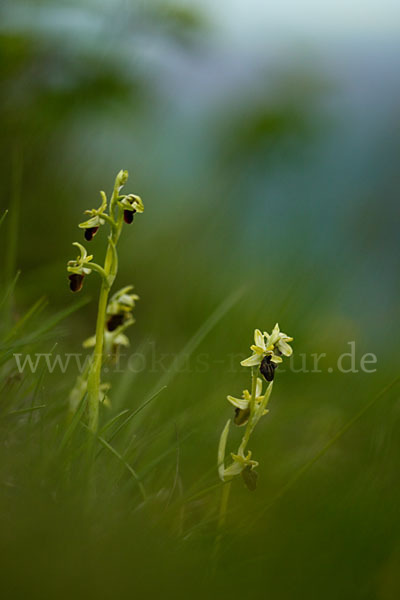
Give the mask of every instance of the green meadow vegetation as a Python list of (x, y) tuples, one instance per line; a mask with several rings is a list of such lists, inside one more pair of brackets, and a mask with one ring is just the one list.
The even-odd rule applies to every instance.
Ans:
[[(4, 599), (165, 597), (357, 600), (397, 600), (400, 592), (400, 483), (400, 409), (398, 363), (398, 246), (397, 89), (354, 50), (352, 56), (359, 69), (349, 92), (345, 74), (307, 54), (287, 58), (253, 48), (249, 39), (239, 49), (199, 3), (110, 6), (42, 1), (33, 8), (19, 0), (2, 8), (0, 80), (5, 93), (0, 102), (1, 147), (0, 278), (0, 591)], [(390, 73), (397, 73), (391, 48), (380, 58)], [(387, 98), (363, 95), (363, 77)]]

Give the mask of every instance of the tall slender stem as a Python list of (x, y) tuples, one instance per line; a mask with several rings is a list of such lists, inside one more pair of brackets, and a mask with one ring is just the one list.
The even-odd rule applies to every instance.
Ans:
[[(115, 247), (118, 241), (121, 231), (123, 223), (123, 212), (118, 208), (118, 214), (115, 227), (112, 227), (111, 234), (108, 243), (104, 266), (104, 270), (106, 278), (102, 280), (99, 298), (97, 319), (96, 326), (96, 341), (90, 370), (88, 378), (88, 423), (90, 431), (96, 435), (98, 428), (101, 375), (101, 371), (103, 360), (104, 334), (106, 318), (106, 311), (111, 284), (116, 275), (117, 266), (115, 263)], [(110, 218), (114, 220), (115, 206), (116, 200), (120, 189), (115, 185), (110, 204)]]
[(250, 404), (250, 413), (245, 432), (241, 444), (239, 448), (239, 454), (243, 454), (246, 448), (250, 438), (250, 436), (254, 428), (253, 417), (256, 405), (256, 398), (257, 376), (257, 369), (254, 367), (252, 367), (252, 386)]
[(98, 426), (100, 393), (101, 370), (103, 359), (104, 331), (109, 289), (104, 282), (102, 282), (99, 299), (96, 329), (96, 342), (90, 371), (88, 379), (88, 404), (89, 428), (92, 433), (97, 433)]
[[(222, 538), (222, 531), (226, 521), (226, 517), (229, 500), (231, 485), (231, 480), (223, 486), (220, 503), (217, 531), (217, 536), (215, 541), (214, 556), (215, 560), (218, 560)], [(253, 417), (256, 406), (257, 373), (257, 368), (252, 367), (252, 384), (250, 404), (250, 414), (245, 433), (239, 448), (239, 454), (244, 454), (249, 439), (254, 426), (253, 423)]]

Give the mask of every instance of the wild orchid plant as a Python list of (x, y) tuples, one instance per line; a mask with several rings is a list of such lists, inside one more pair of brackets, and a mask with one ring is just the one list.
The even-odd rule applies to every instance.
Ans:
[[(245, 483), (250, 490), (255, 490), (257, 482), (257, 474), (255, 470), (259, 463), (252, 459), (252, 451), (246, 451), (251, 435), (259, 421), (268, 411), (267, 407), (272, 391), (275, 369), (282, 361), (282, 356), (290, 357), (293, 351), (289, 343), (294, 339), (279, 330), (279, 324), (276, 324), (271, 334), (256, 329), (254, 333), (254, 343), (251, 347), (253, 354), (241, 362), (242, 366), (251, 368), (251, 392), (244, 390), (241, 398), (227, 396), (228, 401), (235, 407), (234, 423), (239, 426), (246, 426), (245, 432), (236, 453), (231, 453), (232, 462), (225, 468), (225, 452), (231, 419), (227, 421), (220, 438), (218, 453), (218, 470), (220, 479), (224, 482), (229, 482), (236, 476), (241, 474)], [(229, 483), (223, 496), (222, 509), (227, 500), (229, 490)], [(258, 370), (268, 384), (264, 392), (262, 379), (258, 375)]]
[(118, 291), (109, 299), (110, 292), (118, 272), (118, 261), (117, 246), (124, 223), (132, 224), (135, 213), (142, 213), (144, 209), (141, 198), (133, 194), (123, 195), (121, 191), (128, 178), (128, 171), (121, 170), (116, 177), (113, 191), (109, 203), (104, 191), (100, 192), (102, 200), (101, 206), (96, 209), (85, 210), (85, 214), (89, 215), (89, 219), (78, 225), (83, 230), (86, 241), (90, 242), (97, 233), (100, 227), (107, 224), (109, 228), (108, 243), (103, 267), (93, 261), (93, 256), (88, 254), (84, 246), (77, 242), (73, 244), (80, 250), (76, 260), (69, 261), (67, 268), (69, 274), (70, 288), (73, 293), (82, 290), (84, 278), (94, 270), (101, 276), (101, 282), (95, 335), (84, 342), (84, 347), (93, 347), (93, 353), (90, 362), (78, 380), (70, 395), (70, 408), (74, 412), (87, 392), (88, 402), (88, 425), (91, 432), (96, 434), (98, 426), (100, 404), (106, 400), (106, 393), (109, 386), (101, 381), (102, 365), (107, 358), (115, 355), (120, 347), (128, 345), (129, 341), (123, 332), (134, 323), (132, 312), (138, 296), (132, 293), (132, 285)]

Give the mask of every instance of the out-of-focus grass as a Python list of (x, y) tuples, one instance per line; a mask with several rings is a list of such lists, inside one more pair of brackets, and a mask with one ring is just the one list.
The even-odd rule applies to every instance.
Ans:
[[(123, 12), (124, 20), (99, 11), (100, 35), (90, 28), (84, 14), (89, 8), (77, 8), (82, 29), (54, 34), (61, 5), (54, 3), (47, 19), (45, 3), (27, 28), (16, 18), (2, 30), (1, 83), (6, 92), (0, 103), (4, 140), (0, 163), (2, 203), (11, 210), (1, 225), (1, 251), (9, 265), (2, 274), (5, 315), (1, 322), (1, 403), (0, 504), (3, 596), (8, 597), (117, 597), (133, 594), (232, 597), (391, 599), (399, 596), (399, 392), (396, 386), (382, 396), (310, 468), (302, 469), (397, 376), (398, 291), (396, 115), (381, 109), (382, 97), (396, 97), (396, 89), (383, 89), (376, 112), (358, 97), (353, 113), (336, 74), (307, 63), (304, 69), (289, 69), (279, 60), (272, 71), (261, 65), (250, 78), (243, 54), (238, 82), (231, 84), (228, 59), (226, 78), (190, 80), (189, 74), (206, 71), (222, 56), (207, 41), (204, 22), (172, 10)], [(122, 240), (119, 283), (134, 282), (141, 299), (137, 306), (130, 351), (144, 353), (147, 366), (138, 372), (110, 373), (112, 408), (103, 410), (94, 471), (85, 465), (87, 433), (79, 418), (68, 428), (65, 405), (77, 370), (17, 374), (13, 353), (58, 351), (79, 353), (82, 340), (93, 334), (97, 281), (89, 277), (81, 302), (69, 293), (65, 270), (82, 211), (97, 204), (97, 193), (121, 167), (128, 168), (147, 209), (127, 240)], [(259, 488), (252, 494), (234, 481), (221, 559), (213, 576), (210, 563), (221, 487), (216, 474), (216, 450), (221, 429), (231, 412), (225, 395), (239, 394), (248, 381), (238, 361), (247, 354), (254, 327), (271, 328), (277, 320), (294, 338), (294, 367), (301, 371), (301, 354), (326, 353), (320, 372), (278, 370), (270, 412), (257, 432), (251, 449), (259, 464)], [(335, 360), (355, 339), (357, 364), (364, 353), (373, 352), (378, 358), (376, 373), (339, 373)], [(143, 50), (162, 48), (166, 69)], [(99, 233), (91, 246), (101, 254), (104, 241)], [(22, 179), (15, 168), (15, 156), (21, 157)]]
[[(218, 364), (201, 373), (179, 371), (184, 355), (192, 357), (206, 348), (216, 356), (224, 356), (224, 345), (239, 321), (246, 298), (240, 298), (232, 307), (232, 299), (222, 305), (187, 343), (168, 374), (137, 375), (124, 402), (125, 409), (104, 412), (94, 470), (85, 467), (87, 432), (80, 424), (85, 407), (69, 427), (66, 421), (66, 399), (71, 378), (42, 370), (36, 374), (18, 376), (11, 360), (3, 368), (2, 454), (0, 469), (3, 492), (1, 501), (4, 589), (8, 597), (45, 597), (96, 594), (106, 598), (135, 591), (156, 596), (164, 592), (186, 595), (196, 575), (197, 584), (192, 596), (246, 594), (254, 598), (264, 590), (266, 576), (277, 597), (289, 598), (296, 587), (313, 585), (313, 596), (337, 597), (338, 590), (349, 599), (362, 586), (366, 597), (373, 597), (377, 589), (393, 589), (396, 540), (395, 516), (398, 499), (393, 483), (397, 469), (397, 439), (392, 439), (399, 421), (395, 389), (385, 390), (374, 400), (384, 377), (358, 376), (323, 374), (313, 375), (278, 372), (272, 412), (256, 437), (253, 450), (260, 463), (260, 488), (252, 495), (235, 481), (219, 566), (212, 576), (212, 554), (220, 489), (214, 464), (220, 424), (229, 410), (222, 398), (244, 379), (240, 372), (230, 373)], [(51, 349), (57, 336), (53, 329), (65, 314), (49, 318), (8, 345), (7, 351)], [(351, 422), (356, 410), (367, 411), (356, 423)], [(372, 574), (367, 577), (360, 561), (368, 564)], [(306, 338), (299, 326), (297, 345)], [(385, 497), (385, 512), (378, 508)], [(160, 386), (160, 394), (150, 394)], [(379, 540), (385, 538), (385, 550)]]

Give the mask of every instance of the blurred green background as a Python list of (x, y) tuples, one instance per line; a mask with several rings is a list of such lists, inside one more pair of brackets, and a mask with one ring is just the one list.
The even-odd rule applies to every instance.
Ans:
[[(353, 416), (398, 375), (399, 218), (400, 78), (399, 6), (394, 2), (264, 3), (258, 0), (239, 2), (30, 1), (4, 0), (0, 9), (0, 47), (1, 209), (11, 209), (1, 230), (4, 290), (20, 268), (21, 275), (2, 322), (3, 332), (43, 295), (49, 302), (35, 324), (87, 298), (89, 302), (58, 324), (52, 332), (17, 351), (52, 352), (79, 352), (82, 340), (94, 333), (97, 278), (89, 277), (78, 299), (69, 292), (65, 263), (76, 255), (71, 243), (84, 238), (77, 226), (85, 209), (98, 206), (100, 188), (110, 193), (115, 175), (122, 167), (131, 173), (126, 190), (142, 196), (146, 210), (122, 236), (117, 286), (133, 283), (140, 297), (131, 334), (131, 351), (145, 353), (147, 368), (138, 373), (112, 373), (112, 407), (103, 419), (140, 404), (166, 382), (168, 386), (138, 416), (114, 445), (141, 476), (151, 497), (143, 506), (128, 471), (110, 453), (102, 452), (97, 463), (97, 500), (87, 512), (78, 458), (74, 455), (70, 485), (65, 485), (66, 468), (54, 451), (63, 435), (67, 396), (77, 371), (18, 376), (7, 346), (2, 364), (1, 478), (2, 578), (5, 598), (118, 597), (137, 594), (288, 599), (396, 599), (400, 596), (399, 451), (400, 402), (398, 388), (389, 389), (310, 469), (300, 472)], [(294, 339), (294, 368), (278, 370), (269, 414), (258, 427), (250, 448), (260, 464), (258, 491), (250, 494), (239, 480), (234, 482), (222, 554), (214, 574), (210, 563), (220, 491), (215, 466), (219, 435), (232, 410), (224, 398), (249, 386), (248, 373), (238, 362), (247, 355), (255, 326), (269, 331), (277, 321)], [(336, 362), (354, 340), (358, 372), (341, 373)], [(365, 373), (358, 367), (365, 352), (377, 355), (376, 373)], [(4, 409), (22, 410), (37, 402), (46, 406), (41, 412), (11, 417)], [(97, 258), (104, 252), (105, 236), (100, 233), (90, 246)], [(318, 373), (312, 371), (311, 354), (326, 353)], [(229, 439), (233, 451), (242, 431), (235, 430)], [(170, 365), (177, 354), (183, 361), (177, 371)], [(188, 342), (194, 346), (188, 364), (184, 360)], [(207, 320), (219, 310), (214, 326)]]

